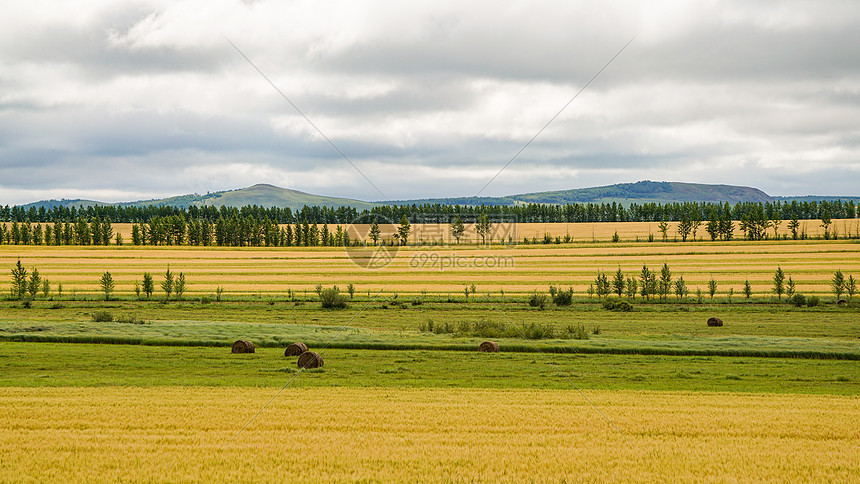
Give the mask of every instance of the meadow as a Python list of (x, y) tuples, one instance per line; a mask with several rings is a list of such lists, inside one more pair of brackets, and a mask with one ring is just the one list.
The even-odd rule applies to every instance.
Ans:
[[(860, 337), (860, 306), (856, 300), (838, 305), (829, 285), (835, 270), (860, 277), (860, 244), (852, 240), (681, 242), (620, 242), (400, 248), (389, 265), (372, 271), (354, 264), (342, 248), (82, 247), (0, 246), (0, 267), (12, 268), (18, 259), (50, 280), (50, 293), (25, 302), (6, 296), (0, 304), (0, 481), (277, 481), (306, 479), (348, 481), (699, 481), (708, 480), (841, 482), (860, 474)], [(637, 276), (644, 263), (657, 272), (664, 263), (686, 280), (691, 292), (686, 298), (633, 299), (631, 312), (609, 310), (586, 291), (599, 271)], [(772, 277), (778, 266), (797, 282), (797, 292), (820, 297), (820, 305), (796, 307), (772, 294)], [(292, 341), (304, 341), (326, 358), (323, 368), (301, 371), (283, 350)], [(456, 327), (504, 327), (520, 330), (499, 338), (501, 353), (478, 353), (483, 336), (457, 332)], [(344, 293), (350, 283), (356, 291), (343, 310), (321, 309), (315, 287), (338, 285)], [(574, 289), (572, 305), (533, 307), (526, 302), (535, 290), (546, 294), (550, 285)], [(167, 267), (185, 275), (189, 285), (181, 300), (166, 300), (158, 285)], [(157, 286), (151, 300), (133, 292), (145, 271), (153, 274)], [(254, 354), (230, 354), (231, 342), (246, 338), (258, 345)], [(110, 271), (117, 284), (109, 302), (99, 288), (102, 272)], [(508, 266), (475, 266), (475, 260), (513, 260)], [(527, 338), (528, 328), (552, 329), (549, 337)], [(711, 277), (719, 284), (713, 299), (705, 290)], [(725, 320), (721, 328), (704, 324), (713, 315)], [(747, 279), (754, 289), (749, 300), (740, 292)], [(583, 327), (581, 335), (565, 332), (569, 327)], [(444, 260), (467, 262), (443, 268)]]

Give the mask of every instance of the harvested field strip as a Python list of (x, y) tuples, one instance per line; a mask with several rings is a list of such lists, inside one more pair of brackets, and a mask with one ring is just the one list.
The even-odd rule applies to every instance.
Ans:
[[(860, 274), (860, 244), (847, 242), (806, 241), (800, 242), (745, 242), (647, 245), (607, 244), (590, 247), (563, 246), (551, 247), (522, 246), (505, 248), (425, 249), (402, 248), (390, 265), (376, 271), (366, 271), (352, 264), (341, 249), (322, 248), (306, 249), (259, 249), (94, 247), (68, 248), (0, 246), (0, 263), (11, 267), (20, 255), (27, 266), (35, 266), (55, 283), (62, 282), (67, 290), (96, 293), (98, 277), (109, 269), (118, 283), (117, 294), (128, 294), (143, 272), (148, 271), (157, 275), (170, 265), (174, 272), (185, 272), (189, 282), (188, 295), (211, 293), (219, 284), (232, 294), (279, 293), (286, 289), (307, 290), (318, 284), (356, 284), (360, 290), (402, 289), (410, 294), (425, 291), (435, 294), (461, 291), (463, 285), (492, 285), (490, 289), (522, 294), (551, 284), (570, 285), (578, 292), (586, 290), (598, 270), (613, 272), (620, 266), (626, 275), (637, 275), (644, 263), (656, 270), (665, 262), (669, 264), (675, 276), (683, 275), (691, 288), (702, 287), (712, 276), (719, 282), (721, 295), (731, 288), (737, 292), (746, 278), (759, 286), (768, 284), (776, 267), (781, 266), (799, 285), (799, 290), (812, 294), (828, 294), (831, 274), (839, 269), (847, 275)], [(438, 259), (460, 257), (462, 265), (443, 266)], [(510, 262), (493, 259), (490, 266), (482, 259), (478, 268), (474, 262), (475, 257), (510, 258)], [(428, 253), (436, 257), (437, 264), (428, 263)], [(765, 288), (758, 287), (756, 292), (768, 292)]]
[[(345, 388), (294, 389), (274, 400), (276, 389), (173, 387), (151, 388), (0, 388), (0, 408), (4, 409), (0, 435), (0, 471), (5, 476), (25, 476), (37, 481), (88, 482), (146, 481), (239, 481), (252, 480), (373, 481), (447, 482), (456, 481), (519, 482), (600, 481), (700, 481), (719, 480), (847, 482), (860, 473), (856, 450), (860, 443), (860, 401), (856, 397), (589, 391), (584, 395), (574, 391), (447, 389)], [(237, 436), (237, 430), (266, 405), (266, 410)], [(321, 451), (284, 452), (296, 445)]]
[[(573, 223), (516, 223), (514, 228), (508, 232), (520, 242), (524, 237), (542, 240), (545, 234), (549, 234), (553, 237), (563, 237), (569, 234), (576, 241), (591, 241), (593, 237), (599, 240), (609, 240), (616, 231), (623, 240), (647, 239), (649, 234), (659, 241), (662, 236), (658, 228), (659, 222), (595, 222)], [(429, 229), (431, 236), (425, 236), (424, 239), (438, 239), (441, 235), (450, 240), (449, 225), (421, 224), (413, 223), (412, 239), (417, 240), (422, 233), (427, 234)], [(831, 233), (835, 229), (841, 238), (847, 235), (860, 237), (860, 219), (834, 219), (831, 228)], [(818, 237), (823, 235), (823, 229), (820, 225), (820, 220), (800, 220), (799, 232), (806, 232), (809, 237)], [(127, 242), (131, 240), (132, 223), (113, 223), (114, 233), (121, 233)], [(473, 224), (465, 224), (464, 239), (479, 240)], [(389, 238), (393, 235), (395, 228), (383, 223), (380, 227), (383, 238)], [(676, 238), (678, 222), (668, 222), (669, 228), (667, 234), (670, 239)], [(792, 233), (787, 228), (788, 221), (782, 221), (778, 228), (779, 237)], [(704, 221), (697, 231), (698, 239), (708, 239)], [(743, 237), (739, 221), (734, 221), (734, 239)], [(357, 224), (360, 233), (367, 233), (367, 225)], [(328, 224), (330, 230), (335, 231), (338, 224)], [(774, 232), (770, 228), (766, 233), (772, 237)]]

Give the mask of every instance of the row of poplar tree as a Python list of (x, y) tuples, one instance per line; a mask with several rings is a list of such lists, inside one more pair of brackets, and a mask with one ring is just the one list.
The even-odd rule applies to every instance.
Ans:
[(860, 206), (853, 200), (795, 201), (739, 202), (733, 205), (726, 202), (686, 202), (629, 204), (613, 203), (578, 203), (548, 204), (540, 203), (485, 205), (429, 203), (416, 204), (380, 205), (360, 212), (351, 207), (305, 206), (297, 210), (286, 208), (251, 205), (240, 207), (193, 206), (186, 208), (158, 205), (130, 206), (44, 207), (0, 206), (0, 222), (14, 222), (49, 223), (99, 219), (122, 223), (147, 222), (154, 218), (179, 216), (187, 220), (207, 220), (213, 223), (219, 219), (239, 218), (268, 219), (277, 224), (292, 224), (304, 221), (320, 224), (349, 224), (358, 219), (368, 219), (373, 216), (396, 223), (405, 215), (418, 224), (443, 219), (449, 222), (457, 215), (467, 222), (474, 222), (481, 214), (521, 223), (643, 222), (674, 221), (691, 220), (706, 221), (714, 217), (741, 220), (747, 215), (759, 219), (808, 220), (823, 218), (847, 219), (860, 217)]

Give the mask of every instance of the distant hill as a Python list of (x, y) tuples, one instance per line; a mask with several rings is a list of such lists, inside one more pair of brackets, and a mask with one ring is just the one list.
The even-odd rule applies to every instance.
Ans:
[(785, 203), (790, 203), (795, 201), (800, 202), (813, 202), (811, 201), (819, 202), (826, 201), (830, 202), (840, 200), (844, 202), (853, 201), (856, 203), (860, 203), (860, 197), (856, 196), (820, 196), (809, 195), (805, 196), (774, 196), (775, 200)]
[(304, 206), (324, 206), (332, 208), (337, 208), (347, 206), (359, 210), (370, 209), (378, 204), (350, 199), (320, 196), (289, 189), (282, 188), (267, 184), (258, 184), (247, 188), (209, 193), (204, 195), (190, 194), (160, 199), (143, 200), (130, 202), (110, 203), (86, 200), (51, 200), (32, 203), (23, 207), (28, 209), (32, 206), (50, 208), (56, 206), (77, 207), (97, 205), (134, 206), (173, 206), (181, 208), (187, 208), (191, 206), (230, 206), (239, 207), (249, 205), (256, 205), (268, 208), (272, 207), (289, 208), (296, 210), (300, 209)]
[(235, 190), (214, 192), (206, 195), (184, 195), (162, 199), (141, 201), (117, 204), (124, 206), (164, 205), (185, 208), (192, 206), (229, 206), (238, 207), (250, 205), (256, 205), (264, 207), (276, 207), (296, 209), (300, 209), (304, 206), (324, 206), (334, 208), (346, 206), (353, 207), (358, 210), (369, 209), (378, 204), (351, 199), (330, 197), (309, 194), (301, 191), (282, 188), (267, 184), (259, 184), (249, 187)]
[(352, 207), (360, 211), (382, 205), (441, 204), (454, 205), (503, 205), (508, 206), (532, 203), (549, 204), (588, 203), (618, 203), (626, 206), (632, 203), (717, 202), (750, 202), (846, 200), (860, 201), (860, 197), (803, 196), (799, 197), (772, 197), (758, 189), (750, 187), (672, 182), (639, 181), (635, 183), (626, 183), (597, 187), (530, 193), (499, 197), (464, 197), (368, 202), (351, 199), (321, 196), (265, 184), (258, 184), (247, 188), (209, 193), (205, 195), (191, 194), (167, 198), (117, 203), (113, 204), (88, 200), (48, 200), (25, 205), (27, 209), (32, 206), (50, 208), (54, 206), (77, 207), (96, 205), (139, 206), (153, 205), (186, 208), (193, 206), (228, 206), (239, 207), (249, 205), (300, 209), (304, 206)]
[(614, 202), (625, 205), (632, 203), (666, 203), (696, 201), (701, 202), (728, 202), (732, 204), (739, 202), (771, 202), (775, 199), (757, 188), (727, 185), (718, 185), (672, 182), (639, 181), (635, 183), (628, 183), (597, 187), (521, 194), (504, 197), (470, 197), (412, 200), (389, 202), (395, 204), (429, 203), (471, 205), (511, 205), (531, 203), (554, 204), (581, 203), (610, 203)]
[(49, 209), (57, 206), (69, 208), (78, 208), (90, 206), (103, 206), (114, 205), (110, 203), (81, 199), (62, 199), (60, 200), (52, 199), (50, 200), (44, 200), (23, 205), (23, 208), (28, 209), (31, 207), (38, 209), (42, 207)]

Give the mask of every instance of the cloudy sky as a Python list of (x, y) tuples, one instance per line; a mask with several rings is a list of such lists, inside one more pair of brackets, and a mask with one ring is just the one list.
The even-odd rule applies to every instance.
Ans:
[[(860, 195), (860, 1), (652, 1), (644, 2), (354, 1), (26, 1), (0, 5), (0, 203), (24, 203), (47, 198), (83, 198), (117, 201), (231, 189), (263, 182), (318, 194), (373, 200), (475, 195), (633, 36), (637, 37), (481, 194), (499, 195), (649, 180), (753, 185), (775, 195)], [(229, 38), (355, 165), (363, 177), (227, 42)]]

